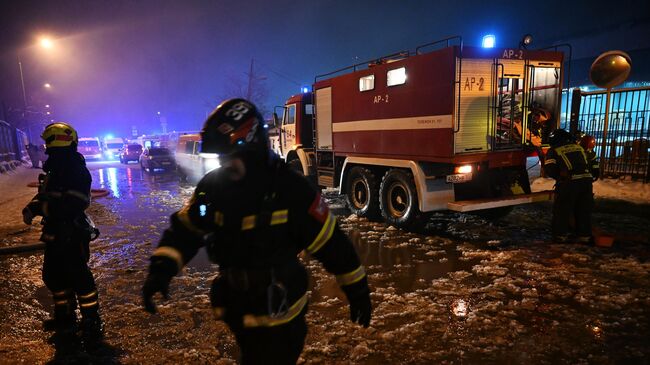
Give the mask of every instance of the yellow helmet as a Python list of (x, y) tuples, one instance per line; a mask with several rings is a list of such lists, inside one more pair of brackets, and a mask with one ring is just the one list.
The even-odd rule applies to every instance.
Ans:
[(48, 125), (45, 129), (41, 136), (41, 138), (46, 142), (46, 148), (59, 147), (66, 147), (71, 146), (74, 142), (75, 146), (78, 142), (78, 136), (76, 131), (73, 127), (68, 124), (64, 122), (57, 122)]

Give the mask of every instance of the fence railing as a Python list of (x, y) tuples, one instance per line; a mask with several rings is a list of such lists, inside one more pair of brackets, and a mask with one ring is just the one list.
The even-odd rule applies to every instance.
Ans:
[[(596, 155), (601, 156), (602, 147), (605, 147), (605, 157), (601, 164), (601, 170), (606, 177), (616, 177), (629, 176), (633, 179), (645, 182), (650, 182), (650, 87), (635, 88), (615, 89), (611, 91), (607, 132), (603, 133), (604, 128), (607, 94), (606, 90), (587, 92), (575, 89), (570, 93), (563, 94), (564, 97), (571, 97), (571, 113), (568, 129), (573, 132), (578, 130), (594, 136), (596, 140)], [(567, 127), (565, 122), (561, 127)], [(603, 144), (603, 134), (606, 139)]]

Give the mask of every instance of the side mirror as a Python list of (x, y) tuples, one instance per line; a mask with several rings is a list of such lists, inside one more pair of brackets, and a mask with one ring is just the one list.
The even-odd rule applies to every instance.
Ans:
[(283, 114), (286, 108), (283, 106), (275, 106), (274, 109), (273, 113), (273, 117), (274, 127), (278, 128), (281, 127), (281, 123), (282, 121), (279, 117), (276, 111), (277, 111), (278, 108), (282, 109)]
[(616, 50), (603, 53), (592, 63), (590, 70), (590, 78), (596, 86), (607, 89), (617, 86), (624, 82), (628, 77), (631, 70), (631, 60), (629, 55), (625, 52)]
[(280, 121), (278, 116), (276, 112), (273, 112), (273, 125), (274, 127), (278, 127), (280, 125)]

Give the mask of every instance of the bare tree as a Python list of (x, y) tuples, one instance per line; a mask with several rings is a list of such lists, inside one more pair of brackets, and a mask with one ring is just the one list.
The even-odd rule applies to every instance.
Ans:
[(232, 98), (244, 98), (249, 100), (256, 105), (263, 116), (269, 114), (269, 110), (267, 105), (269, 93), (266, 83), (267, 77), (260, 74), (254, 69), (254, 59), (251, 59), (249, 71), (241, 75), (230, 75), (222, 92), (215, 100), (206, 101), (206, 106), (210, 108), (216, 107), (221, 101)]

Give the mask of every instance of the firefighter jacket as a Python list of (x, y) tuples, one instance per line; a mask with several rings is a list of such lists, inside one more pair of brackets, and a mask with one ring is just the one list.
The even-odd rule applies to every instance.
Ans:
[(586, 154), (584, 150), (580, 145), (573, 143), (569, 143), (558, 147), (552, 147), (548, 152), (544, 164), (544, 169), (546, 174), (560, 183), (583, 179), (592, 179), (591, 168)]
[(193, 258), (200, 247), (205, 247), (212, 262), (218, 264), (220, 274), (213, 284), (211, 296), (215, 314), (230, 324), (238, 320), (245, 327), (273, 326), (286, 323), (303, 311), (307, 302), (308, 276), (297, 256), (303, 250), (321, 262), (326, 270), (335, 275), (338, 283), (347, 295), (354, 286), (364, 286), (360, 290), (368, 290), (365, 271), (352, 244), (338, 226), (335, 218), (322, 198), (303, 177), (288, 169), (284, 162), (276, 161), (267, 174), (254, 177), (248, 175), (240, 181), (234, 182), (227, 179), (221, 169), (210, 172), (199, 182), (189, 203), (171, 216), (171, 227), (164, 232), (160, 243), (152, 257), (151, 271), (166, 270), (171, 277)]
[(46, 175), (39, 176), (39, 192), (26, 207), (34, 214), (44, 216), (43, 234), (41, 240), (48, 242), (70, 238), (74, 235), (90, 235), (90, 228), (84, 212), (90, 203), (91, 177), (82, 155), (76, 152), (67, 149), (63, 151), (53, 151), (43, 166)]

